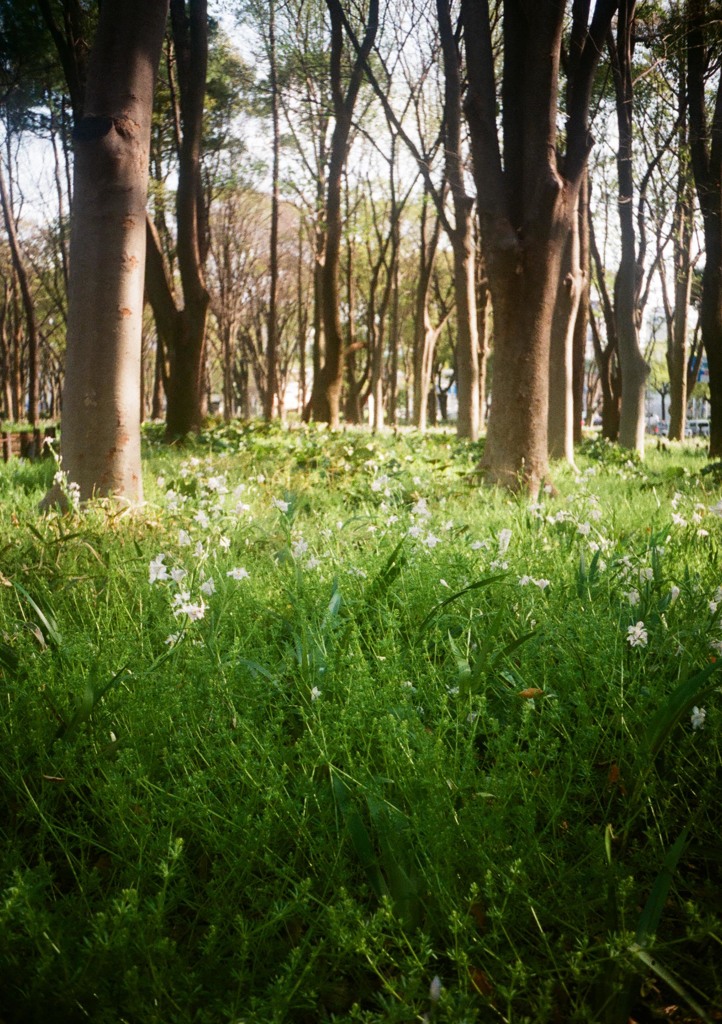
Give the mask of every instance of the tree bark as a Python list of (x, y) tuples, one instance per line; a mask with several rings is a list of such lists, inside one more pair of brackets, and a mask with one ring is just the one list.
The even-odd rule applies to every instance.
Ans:
[(340, 424), (340, 401), (343, 382), (344, 349), (340, 315), (339, 266), (343, 224), (342, 217), (342, 179), (348, 153), (354, 107), (362, 81), (364, 65), (371, 51), (378, 27), (379, 0), (370, 0), (364, 39), (353, 63), (345, 93), (342, 82), (344, 16), (339, 0), (325, 0), (331, 19), (331, 84), (335, 122), (331, 140), (325, 209), (326, 226), (324, 259), (320, 277), (322, 322), (325, 348), (323, 363), (314, 378), (310, 405), (313, 418), (327, 423), (334, 429)]
[[(81, 501), (96, 495), (116, 495), (134, 503), (142, 500), (139, 399), (145, 241), (145, 214), (153, 92), (167, 12), (167, 0), (120, 0), (114, 5), (104, 3), (89, 64), (83, 117), (74, 131), (75, 171), (71, 234), (70, 287), (66, 371), (63, 404), (62, 461), (70, 481), (78, 485)], [(57, 492), (45, 500), (59, 500)]]
[(615, 308), (618, 349), (622, 380), (622, 393), (619, 440), (621, 446), (644, 454), (645, 430), (645, 400), (647, 380), (650, 370), (639, 347), (639, 300), (642, 272), (638, 259), (634, 224), (633, 143), (633, 103), (632, 58), (633, 32), (636, 0), (621, 0), (618, 13), (616, 46), (610, 45), (616, 92), (616, 107), (619, 142), (617, 161), (619, 188), (618, 205), (621, 241), (621, 258), (615, 284)]
[(702, 341), (708, 359), (711, 414), (709, 455), (718, 458), (722, 455), (722, 146), (722, 75), (720, 71), (712, 120), (708, 125), (705, 102), (707, 51), (705, 32), (706, 5), (703, 0), (687, 0), (687, 86), (689, 103), (690, 152), (696, 189), (704, 227), (705, 264), (702, 276), (702, 292), (700, 314)]
[(469, 125), (481, 229), (494, 311), (495, 354), (493, 390), (485, 450), (481, 466), (489, 482), (536, 492), (547, 471), (547, 432), (550, 332), (565, 240), (571, 228), (591, 140), (587, 122), (592, 84), (602, 44), (617, 4), (611, 0), (598, 0), (590, 22), (590, 2), (573, 3), (572, 44), (568, 69), (566, 151), (557, 154), (558, 86), (562, 37), (566, 4), (560, 0), (542, 4), (505, 1), (503, 10), (502, 149), (497, 133), (497, 94), (489, 5), (475, 0), (461, 0), (467, 58), (468, 86), (465, 108)]
[(10, 248), (13, 267), (19, 284), (27, 333), (27, 419), (33, 426), (37, 425), (39, 417), (38, 404), (39, 379), (38, 364), (38, 334), (35, 313), (34, 299), (31, 293), (29, 277), (24, 256), (16, 230), (15, 220), (1, 162), (0, 163), (0, 203)]
[(203, 412), (205, 345), (206, 324), (210, 297), (205, 285), (203, 269), (207, 252), (206, 213), (200, 171), (202, 125), (205, 96), (208, 44), (207, 0), (191, 0), (187, 12), (185, 0), (171, 0), (170, 11), (179, 76), (182, 135), (180, 146), (176, 200), (177, 232), (177, 257), (183, 295), (183, 307), (177, 310), (175, 329), (169, 343), (170, 373), (167, 398), (166, 433), (170, 440), (200, 429)]
[(275, 0), (270, 0), (269, 7), (268, 50), (270, 69), (271, 112), (272, 122), (272, 186), (269, 264), (269, 299), (266, 360), (267, 366), (267, 386), (264, 413), (265, 420), (269, 422), (273, 419), (277, 387), (278, 335), (278, 318), (277, 305), (279, 266), (278, 244), (279, 226), (279, 192), (280, 134), (278, 88), (276, 62)]
[(582, 289), (578, 219), (576, 213), (572, 218), (565, 246), (551, 330), (549, 373), (550, 387), (548, 410), (548, 450), (550, 458), (563, 459), (574, 465), (574, 398), (572, 384), (574, 334)]

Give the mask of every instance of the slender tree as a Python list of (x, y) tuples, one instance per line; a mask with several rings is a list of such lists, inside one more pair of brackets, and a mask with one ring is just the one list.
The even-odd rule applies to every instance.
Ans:
[(370, 0), (363, 39), (344, 84), (344, 28), (345, 16), (339, 0), (326, 0), (331, 22), (331, 61), (330, 66), (334, 124), (330, 147), (325, 208), (325, 244), (321, 280), (321, 304), (324, 338), (324, 358), (315, 375), (311, 399), (312, 416), (337, 428), (340, 421), (340, 404), (344, 364), (344, 346), (340, 312), (339, 269), (343, 226), (342, 209), (342, 183), (349, 147), (354, 109), (363, 78), (364, 67), (372, 48), (378, 27), (379, 0)]
[[(687, 0), (687, 79), (691, 161), (704, 232), (705, 261), (703, 270), (700, 315), (702, 342), (708, 359), (711, 418), (709, 454), (716, 457), (722, 456), (722, 73), (716, 60), (710, 37), (714, 28), (704, 0)], [(708, 118), (705, 94), (709, 78), (715, 73), (719, 76), (711, 119)]]

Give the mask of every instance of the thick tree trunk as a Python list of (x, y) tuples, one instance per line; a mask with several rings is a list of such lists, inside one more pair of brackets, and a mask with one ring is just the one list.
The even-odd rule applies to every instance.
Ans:
[(75, 129), (75, 178), (72, 216), (70, 286), (66, 371), (63, 405), (62, 460), (70, 481), (79, 486), (81, 500), (96, 495), (116, 495), (133, 502), (142, 500), (139, 415), (141, 340), (145, 251), (145, 219), (151, 116), (155, 81), (167, 11), (167, 0), (120, 0), (115, 5), (104, 4), (90, 61), (83, 117)]
[(524, 250), (523, 261), (505, 273), (490, 270), (495, 332), (495, 352), (493, 396), (487, 429), (487, 439), (482, 464), (487, 480), (514, 490), (520, 487), (536, 493), (547, 471), (547, 435), (549, 362), (551, 327), (564, 243), (563, 231), (538, 240), (528, 240)]
[(469, 128), (483, 242), (494, 310), (495, 357), (492, 402), (481, 468), (489, 481), (535, 493), (546, 473), (550, 331), (565, 239), (570, 229), (591, 142), (587, 118), (592, 85), (601, 47), (617, 5), (613, 0), (598, 0), (591, 15), (589, 4), (574, 4), (568, 63), (566, 150), (558, 153), (557, 124), (559, 116), (558, 87), (565, 3), (503, 4), (502, 140), (497, 133), (499, 91), (495, 79), (496, 64), (488, 2), (461, 0), (467, 56), (468, 85), (465, 106)]

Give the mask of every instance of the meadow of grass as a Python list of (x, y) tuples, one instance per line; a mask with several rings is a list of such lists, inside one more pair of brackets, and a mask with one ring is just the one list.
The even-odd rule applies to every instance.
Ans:
[(480, 449), (445, 434), (384, 436), (256, 426), (217, 428), (177, 451), (146, 434), (146, 505), (138, 512), (99, 504), (64, 515), (35, 512), (56, 467), (17, 460), (0, 468), (0, 1021), (166, 1024), (241, 1022), (598, 1022), (719, 1020), (722, 992), (720, 741), (722, 618), (720, 475), (697, 446), (651, 453), (644, 466), (596, 440), (585, 444), (576, 470), (559, 467), (538, 502), (481, 488), (473, 473)]

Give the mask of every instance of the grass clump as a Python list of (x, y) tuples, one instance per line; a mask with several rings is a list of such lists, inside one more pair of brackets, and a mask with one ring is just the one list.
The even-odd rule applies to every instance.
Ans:
[(216, 429), (178, 452), (146, 439), (146, 507), (122, 515), (100, 504), (66, 516), (34, 514), (49, 470), (17, 462), (1, 468), (0, 686), (3, 694), (0, 893), (0, 983), (5, 1021), (361, 1021), (621, 1021), (677, 1005), (666, 1017), (679, 1021), (715, 1019), (722, 991), (719, 962), (719, 655), (722, 650), (719, 491), (697, 448), (654, 454), (646, 465), (619, 460), (600, 447), (581, 454), (579, 471), (561, 468), (538, 504), (471, 485), (478, 452), (445, 434), (388, 436), (233, 426)]

